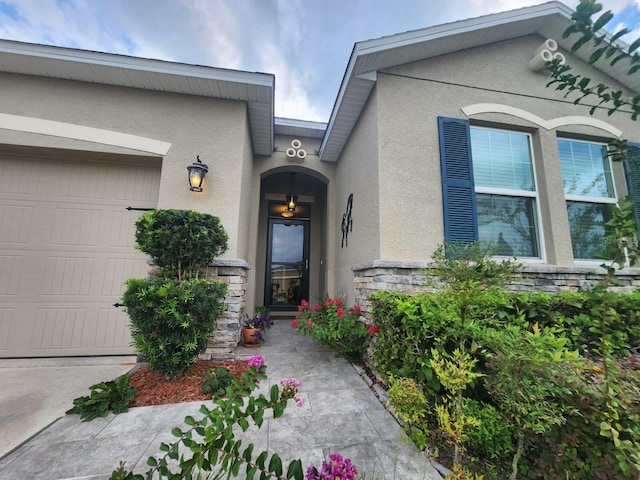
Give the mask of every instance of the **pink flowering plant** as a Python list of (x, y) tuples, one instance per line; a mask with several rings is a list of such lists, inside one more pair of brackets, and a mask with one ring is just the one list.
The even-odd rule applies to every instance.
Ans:
[(329, 461), (324, 461), (319, 471), (315, 466), (311, 465), (307, 470), (305, 480), (357, 480), (357, 471), (349, 459), (344, 459), (340, 454), (333, 454), (329, 456)]
[(322, 301), (312, 307), (305, 299), (301, 301), (296, 318), (292, 323), (297, 332), (310, 336), (318, 343), (332, 347), (342, 356), (353, 362), (361, 363), (365, 354), (369, 339), (376, 333), (371, 332), (367, 326), (360, 318), (360, 307), (356, 305), (350, 308), (344, 305), (344, 301), (340, 298), (325, 297)]
[(226, 391), (226, 398), (216, 397), (212, 399), (213, 406), (204, 404), (199, 408), (203, 418), (185, 417), (186, 428), (174, 427), (171, 433), (178, 439), (171, 443), (161, 443), (160, 448), (164, 455), (148, 457), (147, 463), (150, 468), (144, 475), (127, 471), (122, 461), (118, 469), (113, 471), (110, 480), (133, 480), (183, 478), (235, 478), (242, 468), (247, 478), (289, 480), (303, 480), (304, 473), (301, 461), (297, 459), (285, 466), (279, 456), (266, 451), (254, 452), (254, 445), (235, 438), (234, 426), (246, 432), (251, 423), (260, 428), (262, 424), (265, 411), (272, 410), (274, 419), (283, 416), (289, 400), (293, 399), (299, 407), (303, 405), (303, 399), (297, 397), (300, 381), (294, 378), (286, 378), (271, 387), (268, 396), (253, 394), (261, 380), (267, 380), (265, 360), (260, 356), (253, 356), (248, 361), (248, 371), (243, 373), (241, 381), (234, 379)]

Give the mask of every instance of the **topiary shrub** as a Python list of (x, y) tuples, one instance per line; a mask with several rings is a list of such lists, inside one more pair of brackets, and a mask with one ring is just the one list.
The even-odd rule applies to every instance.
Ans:
[(153, 210), (145, 213), (136, 222), (136, 232), (135, 236), (138, 248), (152, 257), (162, 276), (169, 278), (186, 279), (197, 278), (200, 272), (204, 268), (216, 257), (224, 253), (227, 249), (227, 234), (221, 224), (219, 218), (208, 214), (187, 210), (166, 209), (168, 210)]
[(136, 351), (152, 370), (158, 370), (164, 373), (167, 379), (175, 378), (185, 373), (189, 366), (197, 361), (199, 354), (205, 351), (208, 340), (216, 325), (216, 319), (225, 309), (223, 302), (228, 286), (223, 282), (214, 282), (204, 279), (182, 280), (155, 278), (153, 279), (131, 279), (127, 281), (123, 301), (130, 317), (133, 341)]
[(148, 211), (136, 221), (136, 234), (137, 248), (150, 256), (159, 269), (159, 276), (153, 279), (128, 279), (122, 302), (130, 316), (133, 341), (136, 351), (152, 370), (162, 371), (168, 379), (181, 376), (206, 348), (208, 340), (216, 327), (216, 318), (226, 309), (223, 301), (227, 291), (227, 284), (198, 278), (213, 259), (227, 250), (227, 235), (218, 218), (211, 215), (193, 211), (168, 209)]

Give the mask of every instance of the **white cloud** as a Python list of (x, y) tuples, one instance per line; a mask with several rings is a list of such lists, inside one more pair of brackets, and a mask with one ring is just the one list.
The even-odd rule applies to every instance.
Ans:
[[(543, 3), (547, 0), (336, 0), (321, 2), (304, 0), (120, 0), (0, 0), (0, 38), (109, 52), (224, 68), (271, 73), (276, 75), (276, 115), (294, 118), (327, 121), (354, 43), (433, 25)], [(632, 5), (640, 10), (640, 0), (604, 0), (605, 9), (621, 10)], [(2, 4), (11, 6), (18, 14), (18, 19), (3, 14)], [(562, 1), (573, 9), (579, 2)]]

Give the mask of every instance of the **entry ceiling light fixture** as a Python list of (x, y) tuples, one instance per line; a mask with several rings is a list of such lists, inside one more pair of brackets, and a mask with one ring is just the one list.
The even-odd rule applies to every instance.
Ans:
[[(286, 196), (286, 211), (291, 213), (295, 212), (298, 196), (294, 193), (288, 193)], [(291, 192), (294, 192), (294, 183), (295, 173), (291, 172)]]
[(205, 176), (208, 171), (208, 167), (206, 164), (202, 163), (198, 154), (197, 161), (191, 165), (187, 167), (188, 171), (188, 175), (190, 187), (191, 191), (199, 192), (203, 191), (202, 187)]

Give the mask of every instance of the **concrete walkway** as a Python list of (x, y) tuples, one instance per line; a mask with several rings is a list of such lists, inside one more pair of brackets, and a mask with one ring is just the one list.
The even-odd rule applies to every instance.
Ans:
[[(285, 463), (299, 457), (305, 469), (311, 462), (318, 467), (331, 453), (338, 453), (351, 459), (361, 475), (365, 473), (367, 479), (441, 480), (440, 476), (417, 449), (403, 440), (401, 429), (350, 363), (335, 356), (331, 350), (316, 344), (306, 337), (296, 334), (286, 321), (276, 321), (276, 325), (267, 333), (265, 345), (257, 349), (237, 348), (236, 358), (248, 358), (256, 353), (264, 356), (269, 378), (260, 388), (265, 391), (283, 377), (297, 377), (302, 383), (300, 394), (306, 401), (300, 409), (291, 403), (282, 418), (266, 420), (261, 429), (251, 428), (242, 436), (255, 445), (255, 452), (267, 449), (271, 453), (278, 453)], [(172, 442), (171, 428), (182, 425), (185, 415), (201, 416), (197, 410), (204, 401), (163, 406), (133, 408), (127, 413), (82, 423), (77, 415), (63, 417), (16, 450), (0, 460), (0, 479), (90, 480), (107, 479), (120, 460), (125, 461), (128, 468), (140, 473), (147, 471), (146, 462), (149, 455), (159, 455), (160, 442)]]

